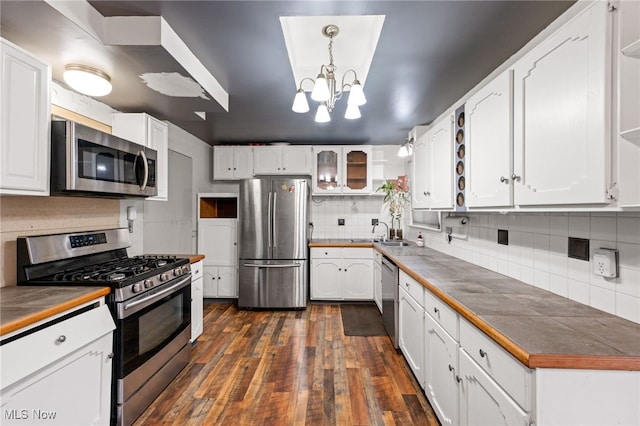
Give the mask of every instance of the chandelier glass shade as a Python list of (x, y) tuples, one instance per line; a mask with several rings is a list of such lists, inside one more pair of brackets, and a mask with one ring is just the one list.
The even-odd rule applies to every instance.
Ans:
[(405, 139), (402, 143), (398, 151), (398, 156), (400, 157), (404, 157), (411, 156), (413, 153), (413, 142), (414, 142), (413, 138), (409, 139)]
[[(297, 113), (305, 113), (310, 110), (305, 91), (302, 87), (303, 83), (308, 80), (314, 84), (311, 93), (311, 99), (320, 103), (316, 111), (315, 121), (320, 123), (327, 122), (331, 120), (330, 114), (333, 110), (337, 101), (341, 99), (346, 89), (349, 89), (349, 93), (345, 115), (345, 119), (357, 119), (361, 117), (359, 107), (366, 103), (366, 99), (360, 82), (357, 78), (356, 72), (352, 69), (347, 70), (342, 77), (341, 85), (338, 88), (335, 76), (337, 68), (333, 61), (333, 38), (339, 33), (339, 28), (335, 25), (327, 25), (322, 30), (322, 34), (330, 39), (328, 47), (330, 60), (328, 65), (321, 65), (319, 73), (315, 80), (307, 77), (302, 79), (297, 90), (292, 107), (292, 110)], [(345, 83), (345, 78), (349, 73), (353, 73), (353, 80), (349, 83)]]

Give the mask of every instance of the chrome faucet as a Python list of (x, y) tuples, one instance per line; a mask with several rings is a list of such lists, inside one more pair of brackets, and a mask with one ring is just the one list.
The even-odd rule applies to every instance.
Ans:
[(387, 224), (383, 222), (379, 221), (377, 221), (377, 223), (373, 225), (372, 232), (373, 233), (375, 233), (376, 226), (380, 224), (384, 225), (386, 229), (386, 231), (383, 237), (382, 236), (382, 241), (386, 241), (387, 237), (389, 233), (389, 229)]

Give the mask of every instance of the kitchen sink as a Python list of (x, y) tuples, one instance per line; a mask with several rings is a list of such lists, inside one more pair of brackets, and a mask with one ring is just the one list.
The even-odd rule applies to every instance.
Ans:
[(409, 246), (409, 243), (402, 241), (382, 241), (379, 243), (385, 246), (392, 246), (396, 247)]
[(374, 239), (349, 239), (349, 242), (356, 243), (370, 243), (377, 242), (380, 240)]

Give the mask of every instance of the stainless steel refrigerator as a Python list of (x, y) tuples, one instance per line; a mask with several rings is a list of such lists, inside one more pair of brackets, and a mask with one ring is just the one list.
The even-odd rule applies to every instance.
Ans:
[(309, 225), (309, 180), (280, 177), (242, 180), (240, 185), (239, 274), (239, 283), (238, 306), (242, 308), (306, 308), (308, 285), (308, 244), (307, 233)]

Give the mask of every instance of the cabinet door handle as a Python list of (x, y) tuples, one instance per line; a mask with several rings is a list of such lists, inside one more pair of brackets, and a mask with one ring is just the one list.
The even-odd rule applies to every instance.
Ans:
[(434, 313), (437, 313), (435, 314), (439, 313), (439, 309), (436, 307), (434, 307)]
[(488, 354), (483, 350), (481, 348), (479, 351), (480, 356), (483, 358)]
[(344, 271), (347, 272), (347, 269), (345, 267)]
[(454, 371), (454, 367), (450, 364), (448, 366), (449, 371)]
[(342, 271), (342, 268), (339, 268), (339, 271)]
[(462, 380), (462, 378), (460, 376), (456, 375), (456, 380), (459, 384)]
[(503, 183), (508, 184), (509, 182), (509, 178), (506, 178), (503, 176), (500, 177), (500, 182)]
[(113, 353), (109, 353), (107, 356), (108, 359), (113, 359), (114, 357), (114, 353), (112, 352)]
[(65, 335), (60, 335), (56, 341), (56, 344), (60, 344), (66, 341), (66, 339), (67, 339)]
[(511, 176), (512, 180), (515, 182), (519, 182), (521, 180), (521, 176), (519, 176), (514, 173)]

